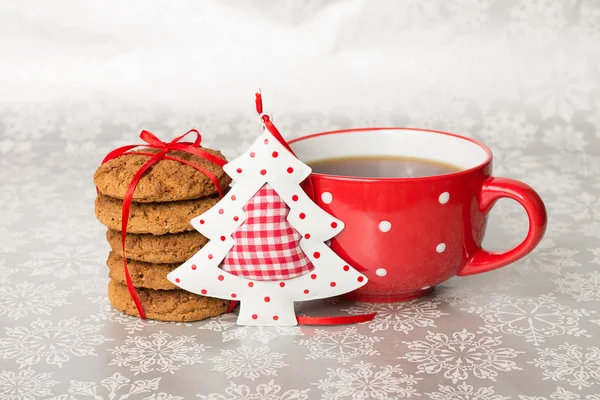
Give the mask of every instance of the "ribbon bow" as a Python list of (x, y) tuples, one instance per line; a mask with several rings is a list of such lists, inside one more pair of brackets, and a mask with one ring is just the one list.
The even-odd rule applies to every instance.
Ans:
[[(169, 142), (163, 142), (156, 136), (149, 131), (143, 130), (140, 134), (140, 138), (146, 143), (123, 146), (112, 151), (103, 159), (102, 164), (120, 156), (127, 155), (141, 155), (150, 157), (135, 174), (127, 189), (123, 199), (121, 235), (122, 254), (124, 263), (124, 271), (128, 290), (135, 304), (140, 317), (144, 320), (146, 317), (143, 308), (131, 279), (128, 267), (125, 247), (128, 222), (131, 204), (134, 192), (137, 185), (145, 172), (153, 165), (162, 159), (167, 160), (176, 161), (191, 166), (206, 175), (213, 183), (217, 189), (218, 193), (222, 197), (222, 189), (216, 175), (204, 168), (189, 161), (177, 157), (169, 156), (168, 153), (177, 150), (196, 155), (222, 167), (227, 163), (226, 160), (220, 158), (200, 148), (202, 138), (200, 134), (197, 130), (193, 129), (184, 134), (175, 138)], [(154, 153), (129, 151), (141, 146), (151, 148), (158, 149), (159, 153)], [(194, 133), (196, 137), (193, 142), (180, 141), (190, 133)]]

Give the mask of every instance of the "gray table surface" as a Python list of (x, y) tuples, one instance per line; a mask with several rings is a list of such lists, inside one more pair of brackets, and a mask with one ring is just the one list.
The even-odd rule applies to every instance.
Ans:
[[(135, 142), (140, 129), (147, 128), (167, 139), (194, 125), (202, 129), (207, 143), (222, 148), (230, 157), (244, 149), (260, 129), (252, 113), (198, 115), (161, 114), (139, 108), (115, 113), (101, 106), (65, 109), (30, 104), (0, 111), (0, 184), (0, 399), (32, 398), (199, 399), (389, 399), (417, 396), (433, 399), (599, 399), (600, 385), (600, 246), (600, 178), (600, 110), (570, 114), (570, 121), (541, 118), (539, 110), (499, 105), (485, 109), (456, 112), (431, 120), (412, 119), (411, 115), (389, 114), (376, 115), (379, 125), (425, 126), (458, 131), (485, 141), (496, 154), (495, 174), (527, 181), (539, 191), (547, 205), (550, 215), (548, 233), (534, 254), (504, 269), (472, 277), (451, 279), (426, 298), (398, 304), (360, 304), (338, 299), (303, 304), (300, 311), (314, 314), (379, 312), (375, 321), (352, 326), (328, 327), (259, 328), (236, 326), (234, 315), (226, 315), (203, 322), (180, 324), (145, 321), (123, 315), (110, 307), (106, 293), (107, 279), (105, 229), (94, 217), (92, 174), (106, 152), (120, 144)], [(493, 209), (485, 244), (496, 250), (516, 244), (524, 235), (527, 223), (523, 210), (509, 201), (502, 201)], [(282, 132), (303, 133), (312, 130), (372, 124), (369, 116), (310, 115), (277, 117)]]

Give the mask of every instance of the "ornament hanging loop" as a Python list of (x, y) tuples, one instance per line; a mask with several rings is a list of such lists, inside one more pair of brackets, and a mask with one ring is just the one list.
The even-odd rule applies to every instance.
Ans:
[(262, 124), (263, 122), (263, 124), (268, 120), (272, 122), (273, 120), (272, 116), (269, 114), (260, 112), (262, 113), (258, 114)]

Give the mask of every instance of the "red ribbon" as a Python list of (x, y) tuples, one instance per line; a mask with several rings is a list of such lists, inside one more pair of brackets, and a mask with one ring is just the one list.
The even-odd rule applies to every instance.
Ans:
[[(121, 240), (125, 276), (128, 290), (134, 302), (140, 317), (146, 319), (145, 313), (134, 286), (128, 269), (125, 244), (127, 228), (131, 204), (136, 187), (145, 172), (153, 165), (162, 159), (176, 161), (191, 166), (206, 175), (213, 183), (217, 189), (218, 193), (222, 198), (222, 189), (216, 175), (209, 171), (195, 164), (180, 158), (168, 156), (167, 153), (177, 150), (196, 155), (222, 167), (226, 164), (226, 161), (201, 149), (200, 146), (202, 138), (200, 134), (197, 130), (193, 129), (184, 134), (175, 138), (170, 142), (163, 142), (153, 134), (145, 130), (140, 133), (140, 138), (146, 143), (124, 146), (116, 149), (110, 152), (103, 160), (102, 164), (122, 155), (142, 155), (150, 157), (135, 174), (127, 189), (123, 200), (122, 213)], [(140, 146), (161, 150), (157, 153), (131, 152), (129, 151)], [(195, 133), (196, 137), (193, 142), (181, 142), (182, 139), (190, 133)]]

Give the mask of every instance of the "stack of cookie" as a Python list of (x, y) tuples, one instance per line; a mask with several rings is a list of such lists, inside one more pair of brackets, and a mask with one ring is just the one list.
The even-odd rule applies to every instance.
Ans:
[[(192, 167), (176, 161), (162, 160), (150, 167), (138, 182), (131, 205), (126, 238), (126, 254), (131, 279), (148, 318), (166, 321), (194, 321), (225, 313), (230, 305), (228, 301), (196, 295), (182, 290), (166, 279), (167, 274), (188, 259), (207, 243), (208, 239), (195, 230), (190, 224), (191, 219), (201, 214), (218, 202), (219, 196), (213, 182), (204, 174)], [(126, 285), (121, 242), (121, 231), (122, 200), (133, 177), (149, 157), (141, 155), (125, 155), (107, 162), (98, 168), (93, 178), (99, 192), (95, 204), (96, 217), (109, 228), (106, 237), (112, 250), (107, 259), (110, 280), (108, 290), (110, 300), (115, 308), (127, 314), (139, 315)], [(230, 180), (221, 167), (194, 155), (173, 150), (169, 155), (191, 162), (215, 174), (224, 190), (228, 187)], [(219, 151), (203, 148), (208, 152), (224, 159)], [(156, 153), (154, 149), (143, 149), (148, 153)]]

